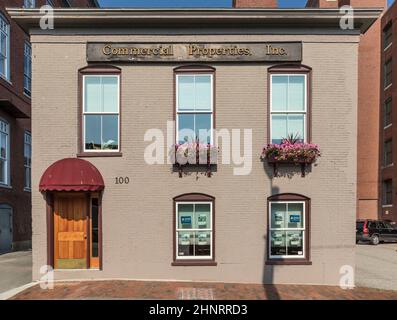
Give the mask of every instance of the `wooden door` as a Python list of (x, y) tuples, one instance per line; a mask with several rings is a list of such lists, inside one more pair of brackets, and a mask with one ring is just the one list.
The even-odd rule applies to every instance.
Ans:
[(83, 194), (66, 194), (64, 195), (56, 195), (54, 198), (54, 263), (56, 269), (83, 269), (87, 268), (87, 228), (88, 206), (88, 198)]

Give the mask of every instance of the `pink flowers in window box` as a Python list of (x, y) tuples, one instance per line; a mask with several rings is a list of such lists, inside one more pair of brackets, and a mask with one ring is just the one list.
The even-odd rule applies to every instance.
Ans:
[(270, 162), (280, 162), (302, 164), (310, 164), (315, 162), (321, 154), (318, 144), (305, 143), (297, 142), (292, 142), (287, 139), (280, 144), (268, 144), (263, 150), (261, 157), (262, 159), (266, 159)]

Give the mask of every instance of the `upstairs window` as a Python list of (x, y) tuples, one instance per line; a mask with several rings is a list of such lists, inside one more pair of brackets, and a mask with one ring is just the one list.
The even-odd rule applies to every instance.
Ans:
[(32, 70), (31, 61), (31, 45), (29, 42), (25, 42), (24, 51), (24, 93), (28, 95), (29, 97), (31, 94), (31, 80), (32, 76), (31, 75)]
[(10, 26), (4, 16), (0, 13), (0, 76), (8, 80), (9, 80), (10, 76), (9, 70), (10, 68), (9, 58), (10, 52)]
[(25, 132), (24, 139), (24, 158), (25, 178), (25, 189), (30, 190), (31, 190), (31, 168), (32, 148), (32, 140), (30, 132)]
[(391, 98), (387, 100), (384, 105), (384, 127), (386, 127), (392, 124), (392, 100)]
[(302, 142), (307, 142), (308, 138), (307, 130), (308, 116), (308, 96), (307, 92), (308, 88), (308, 73), (292, 73), (275, 72), (271, 71), (270, 80), (270, 142), (274, 144), (280, 144), (285, 139), (293, 137)]
[(392, 164), (393, 163), (392, 148), (392, 140), (389, 140), (384, 143), (384, 165), (387, 166)]
[(28, 8), (27, 9), (31, 8), (35, 8), (35, 0), (24, 0), (24, 8)]
[(54, 8), (55, 6), (52, 0), (46, 0), (46, 5), (50, 6)]
[(182, 144), (186, 142), (196, 142), (207, 144), (213, 144), (213, 129), (214, 117), (213, 113), (214, 107), (214, 70), (210, 69), (207, 72), (205, 69), (196, 71), (194, 70), (189, 71), (182, 68), (178, 68), (175, 75), (176, 81), (176, 110), (177, 144)]
[(392, 30), (392, 25), (391, 23), (384, 29), (383, 34), (383, 46), (385, 50), (392, 42), (392, 35), (393, 37)]
[(393, 186), (391, 178), (390, 180), (385, 180), (383, 183), (382, 198), (383, 205), (392, 205), (393, 203), (393, 194), (392, 190)]
[(384, 86), (385, 88), (391, 85), (392, 83), (392, 59), (391, 59), (387, 61), (384, 66)]
[(111, 151), (116, 152), (120, 150), (119, 146), (120, 126), (120, 74), (85, 74), (83, 78), (83, 147), (85, 152), (107, 152)]
[(10, 138), (9, 125), (6, 121), (0, 120), (0, 185), (9, 185), (10, 183), (10, 174), (9, 170), (10, 166), (9, 162), (10, 154), (10, 148), (9, 144)]

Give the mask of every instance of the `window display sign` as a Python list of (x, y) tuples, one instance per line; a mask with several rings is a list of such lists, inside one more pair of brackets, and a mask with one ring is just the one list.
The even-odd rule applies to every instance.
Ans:
[(192, 222), (192, 220), (191, 216), (182, 216), (181, 219), (181, 225), (182, 223), (183, 227), (188, 227), (186, 226), (187, 224), (189, 228), (190, 227)]
[(290, 215), (290, 223), (300, 223), (301, 221), (301, 216), (299, 215)]

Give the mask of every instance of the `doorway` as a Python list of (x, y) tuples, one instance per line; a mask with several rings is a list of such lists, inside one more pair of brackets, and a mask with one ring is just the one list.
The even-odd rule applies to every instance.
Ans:
[(13, 214), (12, 207), (8, 205), (0, 205), (0, 254), (6, 253), (12, 251), (13, 232), (12, 227), (12, 218)]

